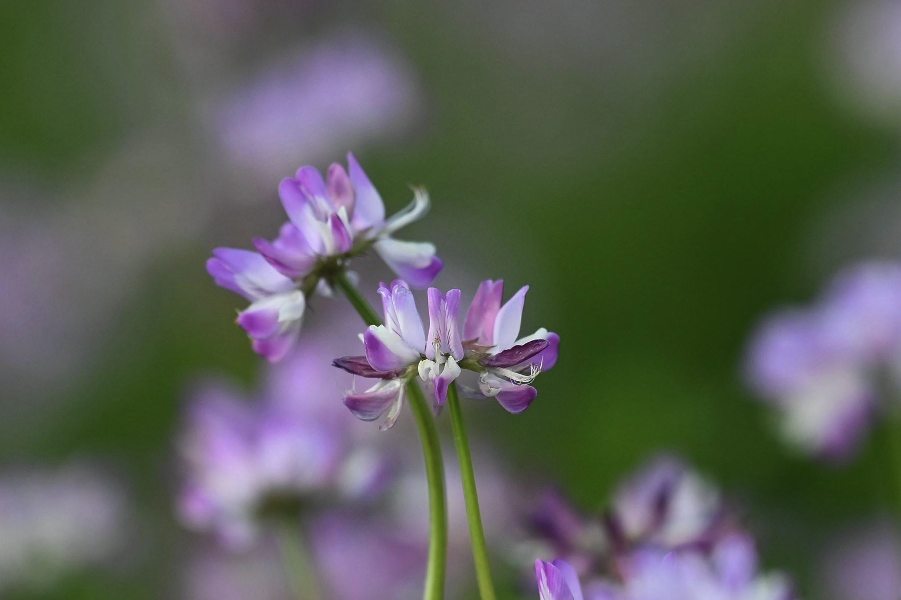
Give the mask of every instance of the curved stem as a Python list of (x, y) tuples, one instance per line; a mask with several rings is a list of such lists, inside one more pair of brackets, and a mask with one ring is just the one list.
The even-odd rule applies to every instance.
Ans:
[(278, 529), (280, 552), (288, 585), (293, 596), (298, 600), (320, 600), (322, 597), (311, 556), (306, 547), (300, 525), (292, 519), (284, 521)]
[[(413, 378), (406, 386), (409, 403), (418, 427), (424, 455), (429, 494), (430, 516), (430, 531), (429, 554), (424, 592), (423, 596), (425, 600), (442, 600), (444, 596), (446, 569), (447, 539), (447, 515), (442, 454), (437, 429), (421, 389)], [(381, 319), (371, 306), (347, 277), (345, 272), (341, 271), (334, 279), (335, 285), (340, 288), (365, 322), (369, 325), (381, 325)]]
[(495, 600), (495, 593), (490, 571), (487, 547), (480, 512), (476, 483), (472, 464), (472, 460), (456, 385), (452, 383), (448, 390), (448, 402), (452, 423), (454, 439), (458, 457), (473, 554), (479, 590), (482, 600)]

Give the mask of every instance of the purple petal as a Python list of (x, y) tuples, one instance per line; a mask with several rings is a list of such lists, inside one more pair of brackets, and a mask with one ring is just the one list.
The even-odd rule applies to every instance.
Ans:
[(511, 367), (519, 364), (539, 354), (549, 346), (548, 340), (536, 339), (521, 345), (518, 345), (497, 354), (489, 356), (482, 360), (481, 364), (488, 367)]
[(340, 254), (348, 252), (352, 247), (353, 243), (353, 239), (344, 222), (338, 214), (333, 214), (330, 218), (330, 226), (332, 235), (335, 242), (335, 253)]
[(310, 248), (300, 230), (292, 223), (286, 223), (282, 227), (278, 238), (274, 241), (270, 242), (262, 238), (254, 238), (254, 245), (263, 257), (275, 268), (286, 277), (295, 278), (306, 276), (316, 264), (317, 258)]
[(564, 576), (558, 567), (551, 563), (546, 562), (536, 559), (535, 566), (536, 577), (538, 584), (540, 600), (576, 600), (568, 586)]
[(246, 310), (239, 314), (237, 322), (247, 333), (252, 338), (261, 340), (269, 338), (277, 334), (280, 328), (279, 319), (279, 312), (278, 308), (265, 308), (257, 310)]
[(325, 183), (319, 170), (311, 166), (305, 166), (297, 170), (296, 179), (301, 190), (308, 198), (317, 197), (327, 199), (328, 195)]
[(466, 315), (463, 332), (464, 341), (476, 340), (480, 345), (494, 346), (494, 323), (501, 304), (503, 289), (503, 280), (485, 280), (480, 285)]
[(387, 411), (394, 403), (398, 401), (402, 390), (402, 385), (377, 386), (366, 392), (358, 394), (350, 394), (344, 397), (344, 405), (359, 419), (365, 421), (374, 421)]
[(300, 328), (300, 321), (284, 332), (266, 339), (257, 340), (253, 340), (252, 345), (254, 351), (262, 356), (271, 363), (277, 362), (283, 359), (293, 347), (299, 334)]
[(554, 560), (552, 564), (558, 569), (563, 576), (566, 584), (573, 596), (574, 600), (583, 600), (583, 596), (578, 576), (574, 567), (567, 562), (559, 558)]
[(446, 293), (445, 302), (442, 335), (442, 341), (446, 351), (450, 353), (456, 360), (462, 360), (464, 354), (462, 344), (459, 328), (459, 315), (461, 300), (461, 291), (458, 289), (451, 289)]
[(521, 324), (521, 319), (524, 306), (525, 295), (530, 286), (524, 286), (498, 311), (494, 326), (494, 344), (499, 348), (503, 350), (513, 346), (518, 337)]
[(511, 387), (501, 390), (495, 397), (500, 404), (511, 414), (518, 414), (526, 410), (537, 396), (538, 392), (534, 387), (527, 385), (512, 385)]
[(408, 242), (396, 240), (392, 238), (384, 238), (374, 243), (374, 249), (385, 262), (398, 276), (407, 281), (413, 286), (419, 288), (425, 287), (432, 283), (443, 267), (443, 263), (435, 254), (435, 245), (428, 243)]
[(427, 295), (429, 322), (429, 326), (425, 351), (425, 356), (431, 360), (435, 360), (436, 356), (435, 351), (435, 343), (437, 339), (440, 343), (440, 331), (442, 327), (441, 319), (442, 309), (442, 305), (444, 301), (444, 297), (440, 290), (431, 286), (427, 291)]
[(537, 355), (533, 357), (529, 364), (533, 364), (540, 365), (542, 371), (547, 371), (553, 368), (556, 364), (559, 352), (560, 336), (556, 333), (550, 332), (547, 336), (546, 340), (548, 343), (547, 347)]
[(436, 401), (439, 406), (443, 406), (446, 402), (448, 389), (450, 385), (460, 374), (461, 370), (454, 359), (450, 357), (445, 364), (441, 374), (434, 380), (434, 392)]
[(364, 342), (367, 360), (372, 367), (378, 371), (395, 371), (404, 369), (419, 360), (419, 353), (408, 347), (400, 337), (383, 326), (370, 326), (364, 334)]
[(250, 300), (254, 301), (272, 294), (293, 289), (294, 285), (292, 281), (284, 276), (271, 266), (261, 254), (252, 251), (229, 248), (217, 248), (213, 251), (214, 257), (207, 261), (207, 270), (217, 284), (241, 295)]
[(297, 180), (289, 178), (285, 178), (280, 183), (278, 189), (278, 193), (284, 209), (290, 220), (298, 226), (306, 219), (304, 211), (308, 201), (306, 195), (303, 193)]
[(410, 347), (421, 350), (425, 348), (426, 339), (421, 318), (417, 310), (414, 296), (403, 281), (404, 285), (395, 285), (391, 296), (393, 301), (394, 314), (400, 335)]
[(399, 376), (402, 372), (394, 371), (384, 372), (372, 368), (365, 356), (347, 356), (333, 360), (332, 364), (336, 367), (355, 375), (367, 378), (393, 379)]
[(357, 231), (381, 225), (385, 219), (385, 207), (379, 194), (355, 158), (353, 154), (348, 153), (348, 162), (349, 178), (354, 188), (355, 200), (353, 223)]
[(331, 202), (335, 209), (338, 210), (343, 207), (349, 216), (353, 216), (354, 206), (354, 192), (351, 181), (344, 168), (339, 164), (335, 164), (330, 165), (327, 175), (327, 181), (326, 185)]

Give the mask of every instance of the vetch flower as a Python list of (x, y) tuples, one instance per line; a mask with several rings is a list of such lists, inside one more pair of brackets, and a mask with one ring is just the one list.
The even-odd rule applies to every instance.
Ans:
[(414, 190), (414, 201), (408, 208), (387, 219), (381, 197), (353, 155), (348, 154), (348, 170), (338, 164), (331, 165), (324, 178), (316, 168), (308, 166), (300, 168), (294, 178), (283, 179), (279, 187), (279, 194), (290, 221), (282, 226), (278, 237), (271, 241), (261, 238), (253, 239), (257, 252), (225, 248), (216, 249), (206, 268), (217, 284), (244, 296), (253, 303), (239, 315), (238, 322), (253, 340), (254, 350), (273, 362), (282, 359), (293, 345), (299, 333), (307, 299), (316, 291), (331, 295), (331, 280), (346, 269), (349, 260), (372, 249), (397, 273), (419, 287), (430, 284), (443, 267), (433, 244), (395, 240), (392, 235), (403, 227), (422, 217), (429, 208), (428, 195), (421, 189)]
[(467, 369), (478, 376), (478, 389), (463, 386), (468, 396), (479, 398), (495, 397), (507, 411), (515, 414), (525, 410), (537, 394), (531, 383), (542, 369), (552, 367), (557, 359), (559, 336), (542, 328), (530, 336), (518, 339), (526, 286), (501, 307), (502, 282), (487, 281), (482, 284), (467, 315), (462, 334), (459, 325), (461, 290), (453, 289), (444, 294), (434, 287), (428, 290), (429, 329), (426, 335), (411, 289), (404, 280), (395, 280), (390, 287), (382, 283), (379, 289), (384, 308), (384, 325), (369, 327), (362, 337), (365, 349), (365, 356), (347, 356), (335, 360), (333, 365), (359, 376), (381, 380), (362, 393), (350, 392), (344, 398), (345, 405), (361, 420), (375, 420), (388, 412), (382, 429), (390, 428), (396, 420), (405, 399), (405, 383), (417, 375), (438, 408), (446, 402), (449, 386)]
[(514, 414), (524, 411), (537, 396), (537, 390), (529, 385), (542, 370), (549, 370), (556, 364), (560, 339), (557, 334), (541, 328), (529, 336), (519, 338), (523, 308), (529, 286), (524, 286), (502, 306), (503, 280), (487, 280), (481, 283), (466, 315), (463, 330), (464, 345), (469, 362), (476, 365), (474, 369), (479, 371), (478, 390), (466, 386), (462, 389), (469, 397), (478, 398), (494, 397), (506, 410)]

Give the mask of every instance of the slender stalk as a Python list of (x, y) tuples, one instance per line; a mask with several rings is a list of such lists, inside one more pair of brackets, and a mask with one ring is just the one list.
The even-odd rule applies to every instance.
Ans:
[(311, 556), (306, 547), (300, 525), (293, 519), (285, 519), (278, 529), (280, 552), (288, 585), (292, 594), (296, 600), (322, 600), (320, 588)]
[(441, 600), (444, 596), (444, 585), (446, 574), (447, 532), (447, 517), (442, 456), (438, 432), (421, 388), (415, 378), (407, 382), (407, 394), (410, 406), (417, 423), (423, 448), (428, 482), (431, 526), (430, 530), (429, 555), (424, 594), (425, 600)]
[[(447, 515), (442, 454), (437, 429), (421, 389), (415, 380), (409, 380), (406, 387), (409, 403), (418, 427), (424, 455), (429, 494), (430, 518), (430, 531), (429, 554), (423, 600), (443, 600), (446, 574), (447, 534)], [(342, 270), (334, 279), (334, 283), (340, 288), (365, 322), (370, 325), (380, 325), (382, 320), (345, 274)]]
[(876, 431), (876, 440), (880, 450), (880, 457), (883, 464), (883, 470), (889, 503), (892, 507), (895, 518), (901, 526), (901, 418), (894, 412), (887, 415), (880, 432)]
[(452, 383), (448, 390), (448, 403), (451, 416), (454, 439), (458, 457), (473, 554), (479, 590), (482, 600), (495, 600), (495, 593), (491, 575), (486, 542), (480, 512), (476, 483), (472, 464), (472, 460), (456, 385)]
[(334, 282), (342, 291), (358, 313), (367, 325), (382, 325), (381, 319), (372, 307), (350, 280), (347, 276), (346, 271), (342, 270), (334, 277)]

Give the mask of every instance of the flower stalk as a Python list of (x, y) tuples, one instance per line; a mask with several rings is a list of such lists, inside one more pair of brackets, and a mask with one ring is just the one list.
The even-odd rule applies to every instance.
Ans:
[(293, 519), (285, 519), (278, 529), (279, 547), (289, 588), (293, 597), (297, 600), (323, 600), (323, 598), (311, 556), (303, 539), (303, 533), (298, 523)]
[(448, 390), (448, 404), (451, 417), (454, 440), (457, 452), (460, 469), (474, 562), (480, 594), (482, 600), (495, 600), (495, 593), (491, 575), (486, 542), (481, 517), (477, 489), (470, 450), (456, 385), (452, 383)]
[[(428, 405), (416, 380), (411, 378), (406, 385), (410, 406), (417, 424), (422, 445), (425, 462), (429, 494), (430, 516), (430, 531), (429, 554), (423, 600), (443, 600), (446, 572), (447, 534), (447, 515), (442, 454), (436, 426), (429, 412)], [(345, 295), (367, 325), (381, 325), (381, 320), (376, 312), (349, 279), (345, 271), (339, 271), (334, 278), (334, 283)]]

